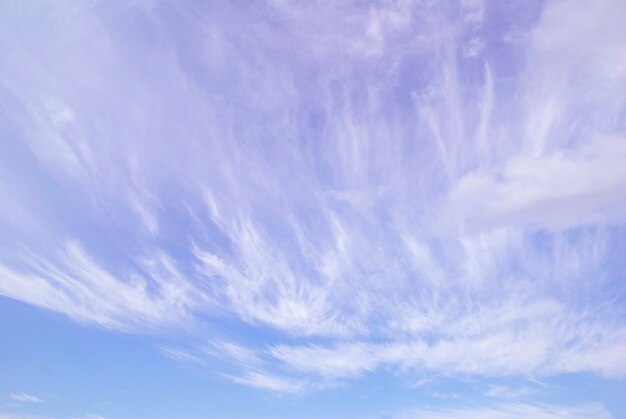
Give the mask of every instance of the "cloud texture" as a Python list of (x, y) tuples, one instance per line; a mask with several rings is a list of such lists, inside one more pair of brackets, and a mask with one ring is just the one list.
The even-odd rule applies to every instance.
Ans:
[[(163, 354), (180, 362), (209, 363), (226, 380), (282, 393), (302, 393), (330, 388), (384, 369), (405, 378), (428, 375), (543, 378), (565, 373), (591, 372), (610, 379), (626, 377), (626, 337), (624, 271), (626, 192), (626, 4), (621, 1), (564, 0), (532, 3), (467, 1), (300, 2), (272, 1), (238, 6), (230, 2), (4, 2), (0, 7), (0, 295), (64, 314), (80, 323), (153, 336), (156, 341), (184, 329), (184, 338), (162, 347)], [(515, 405), (491, 417), (562, 415), (544, 407)], [(581, 417), (606, 413), (596, 405), (582, 408)], [(448, 417), (444, 411), (415, 417)], [(460, 417), (488, 417), (472, 411)]]

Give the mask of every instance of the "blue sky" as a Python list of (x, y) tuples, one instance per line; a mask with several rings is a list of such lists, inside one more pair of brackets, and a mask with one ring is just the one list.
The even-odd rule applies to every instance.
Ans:
[(172, 1), (0, 1), (0, 418), (364, 418), (387, 419), (466, 418), (626, 418), (626, 107), (626, 2), (618, 0), (493, 1)]

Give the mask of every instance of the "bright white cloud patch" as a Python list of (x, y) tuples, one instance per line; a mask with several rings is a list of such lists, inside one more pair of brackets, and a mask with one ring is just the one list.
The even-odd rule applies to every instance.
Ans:
[[(0, 295), (67, 315), (75, 321), (121, 331), (150, 333), (166, 356), (251, 387), (294, 395), (330, 388), (383, 371), (408, 382), (424, 376), (469, 377), (553, 377), (568, 373), (591, 373), (609, 380), (626, 377), (626, 324), (624, 320), (624, 248), (626, 212), (626, 42), (624, 1), (558, 0), (520, 6), (478, 1), (451, 3), (390, 1), (376, 3), (271, 1), (254, 6), (133, 2), (127, 5), (96, 2), (9, 4), (0, 5), (0, 136)], [(416, 417), (607, 417), (602, 405), (567, 408), (520, 404), (480, 410), (418, 412)], [(161, 343), (163, 336), (183, 330), (180, 341)], [(503, 398), (516, 393), (493, 388), (490, 397)]]

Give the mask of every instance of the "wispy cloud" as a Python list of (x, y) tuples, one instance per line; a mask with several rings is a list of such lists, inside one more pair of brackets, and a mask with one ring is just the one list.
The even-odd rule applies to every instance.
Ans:
[(165, 356), (176, 361), (184, 363), (192, 363), (194, 364), (203, 362), (201, 358), (187, 352), (178, 349), (161, 346), (159, 349)]
[(232, 376), (226, 375), (227, 378), (234, 382), (263, 390), (267, 390), (287, 394), (299, 394), (305, 389), (305, 383), (300, 380), (293, 380), (274, 375), (268, 374), (262, 372), (252, 371), (240, 376)]
[(0, 412), (0, 419), (54, 419), (48, 416), (34, 415), (33, 415), (21, 413), (14, 413)]
[(516, 388), (503, 385), (491, 385), (485, 393), (487, 396), (496, 398), (513, 399), (519, 398), (531, 395), (534, 391), (530, 388), (525, 386)]
[(25, 393), (11, 393), (10, 396), (12, 399), (17, 401), (31, 403), (41, 403), (42, 401), (40, 398), (34, 395), (29, 394)]
[(29, 268), (29, 272), (23, 273), (0, 265), (3, 280), (0, 284), (0, 291), (3, 295), (19, 299), (32, 304), (64, 313), (81, 322), (93, 322), (106, 327), (128, 330), (139, 327), (160, 327), (181, 323), (188, 315), (189, 307), (203, 300), (202, 294), (193, 292), (194, 287), (184, 279), (170, 260), (162, 254), (146, 261), (147, 278), (131, 272), (127, 278), (119, 279), (104, 269), (91, 258), (76, 241), (64, 242), (58, 265), (27, 252), (21, 259)]
[(589, 405), (573, 406), (551, 405), (515, 404), (498, 404), (491, 407), (473, 407), (419, 411), (397, 416), (398, 418), (407, 419), (411, 418), (418, 419), (456, 419), (483, 418), (487, 419), (508, 418), (526, 418), (531, 417), (545, 419), (566, 417), (580, 419), (589, 418), (613, 418), (603, 405)]
[[(620, 261), (626, 217), (625, 31), (626, 6), (621, 0), (529, 2), (523, 10), (484, 1), (436, 2), (268, 2), (252, 7), (226, 3), (215, 6), (136, 1), (131, 4), (50, 3), (18, 7), (7, 1), (0, 9), (0, 125), (4, 126), (0, 155), (0, 295), (61, 313), (76, 321), (128, 332), (149, 332), (156, 341), (165, 330), (185, 330), (178, 341), (158, 346), (163, 355), (177, 361), (216, 366), (215, 371), (240, 384), (294, 395), (387, 370), (402, 377), (429, 374), (490, 377), (545, 376), (587, 371), (607, 378), (626, 377), (623, 266)], [(495, 410), (455, 412), (467, 415), (558, 415), (549, 407), (510, 404)], [(490, 396), (504, 398), (515, 392), (492, 387)], [(34, 16), (48, 16), (43, 26)]]

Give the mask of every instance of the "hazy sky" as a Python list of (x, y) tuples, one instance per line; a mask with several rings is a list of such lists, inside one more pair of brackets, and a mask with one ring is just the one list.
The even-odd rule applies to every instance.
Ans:
[(384, 419), (465, 418), (626, 418), (626, 0), (303, 1), (0, 0), (0, 418), (361, 418)]

